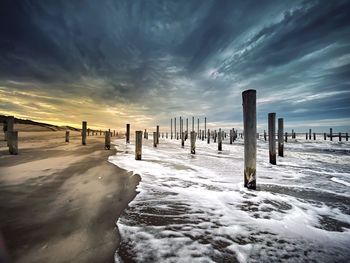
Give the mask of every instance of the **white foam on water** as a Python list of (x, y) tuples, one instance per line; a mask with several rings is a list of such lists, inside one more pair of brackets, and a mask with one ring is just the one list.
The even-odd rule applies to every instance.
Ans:
[[(142, 179), (138, 187), (139, 193), (118, 221), (118, 226), (123, 240), (120, 249), (116, 256), (116, 262), (122, 261), (125, 252), (136, 262), (274, 262), (282, 259), (287, 262), (308, 261), (328, 262), (350, 260), (350, 253), (347, 248), (350, 241), (350, 191), (345, 178), (350, 178), (348, 145), (325, 142), (326, 146), (321, 143), (305, 143), (295, 142), (287, 143), (285, 157), (277, 160), (278, 166), (268, 164), (267, 146), (263, 140), (258, 140), (257, 173), (258, 191), (252, 191), (243, 187), (243, 144), (240, 140), (232, 145), (224, 143), (224, 152), (218, 153), (216, 144), (197, 141), (196, 155), (191, 155), (187, 140), (184, 150), (180, 146), (180, 140), (161, 140), (157, 148), (152, 147), (152, 140), (143, 142), (142, 161), (135, 161), (134, 156), (134, 144), (126, 145), (123, 140), (116, 140), (117, 155), (109, 157), (109, 161), (129, 171), (140, 174)], [(321, 144), (322, 152), (317, 146)]]

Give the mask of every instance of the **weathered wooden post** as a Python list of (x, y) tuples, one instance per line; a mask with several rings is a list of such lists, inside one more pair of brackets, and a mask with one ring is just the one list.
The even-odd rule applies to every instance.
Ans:
[(326, 133), (324, 133), (324, 140), (326, 140)]
[(264, 130), (264, 139), (266, 142), (267, 139), (266, 130)]
[(269, 160), (271, 164), (276, 165), (276, 138), (275, 125), (275, 121), (276, 113), (269, 113), (268, 116), (268, 125), (269, 143)]
[[(207, 130), (206, 127), (207, 118), (205, 116), (205, 124), (204, 131), (206, 131)], [(205, 137), (206, 139), (206, 134)], [(204, 132), (204, 133), (205, 133), (206, 132)]]
[(172, 121), (172, 117), (171, 119), (171, 141), (173, 138), (173, 132)]
[(166, 139), (168, 139), (168, 132), (166, 132)]
[(348, 141), (349, 135), (348, 137), (348, 133), (346, 133), (346, 141)]
[(210, 131), (208, 128), (207, 135), (207, 143), (210, 144)]
[(196, 135), (194, 131), (192, 131), (190, 132), (191, 148), (191, 154), (195, 154), (195, 149)]
[(102, 134), (102, 130), (100, 130), (100, 137)]
[[(7, 131), (5, 134), (5, 140), (7, 140), (8, 143), (7, 133), (8, 132), (10, 132), (14, 131), (14, 116), (8, 116), (6, 119), (6, 125)], [(6, 144), (9, 146), (10, 146), (9, 143)]]
[(215, 129), (214, 134), (214, 143), (216, 143), (217, 133)]
[(197, 136), (200, 136), (199, 129), (199, 117), (197, 120)]
[(87, 127), (87, 123), (88, 122), (84, 121), (82, 123), (82, 145), (86, 145), (86, 139)]
[(174, 131), (175, 131), (174, 135), (178, 141), (178, 134), (176, 130), (176, 116), (174, 119)]
[(90, 128), (88, 128), (87, 131), (87, 136), (90, 136)]
[(3, 120), (3, 127), (4, 137), (4, 141), (7, 141), (7, 118)]
[(105, 134), (105, 150), (110, 150), (111, 144), (111, 133), (110, 131), (106, 131)]
[(309, 140), (311, 140), (311, 131), (313, 130), (309, 129)]
[(182, 118), (180, 115), (179, 122), (179, 128), (180, 140), (182, 137)]
[(67, 130), (65, 134), (65, 142), (69, 142), (69, 138), (70, 132)]
[(292, 129), (291, 138), (292, 139), (294, 139), (294, 129)]
[(218, 139), (218, 151), (222, 151), (222, 133), (221, 128), (219, 128)]
[(181, 121), (181, 147), (184, 148), (184, 140), (185, 142), (183, 127), (183, 118)]
[(316, 140), (316, 133), (313, 133), (313, 140)]
[(230, 143), (232, 146), (233, 140), (233, 132), (230, 128)]
[(332, 128), (330, 128), (330, 141), (333, 141), (333, 137)]
[(142, 131), (136, 131), (135, 134), (135, 160), (141, 160), (142, 154)]
[(130, 143), (130, 124), (126, 124), (126, 142), (127, 144)]
[(250, 189), (256, 189), (256, 130), (256, 90), (247, 90), (242, 93), (243, 107), (244, 136), (244, 186)]
[(278, 118), (278, 155), (282, 157), (284, 156), (284, 148), (283, 135), (284, 131), (283, 118)]
[(156, 127), (157, 137), (157, 141), (156, 139), (157, 143), (158, 144), (159, 144), (159, 140), (160, 134), (159, 129), (159, 125), (157, 125)]
[(17, 155), (18, 153), (18, 131), (13, 131), (7, 131), (7, 138), (8, 142), (9, 152), (11, 155)]
[(288, 140), (288, 132), (285, 132), (285, 142), (289, 141)]
[(342, 135), (340, 131), (339, 134), (339, 141), (342, 141), (342, 136), (341, 138)]
[(153, 147), (157, 147), (157, 133), (155, 132), (153, 132)]
[(308, 138), (308, 133), (306, 133), (306, 141)]
[(185, 140), (189, 139), (188, 138), (188, 118), (186, 118), (186, 133)]

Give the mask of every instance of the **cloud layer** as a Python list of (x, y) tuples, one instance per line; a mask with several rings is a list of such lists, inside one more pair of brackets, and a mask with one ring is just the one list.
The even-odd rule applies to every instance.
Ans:
[(138, 128), (152, 127), (158, 123), (169, 126), (170, 118), (176, 116), (207, 116), (210, 123), (224, 127), (241, 127), (242, 116), (241, 101), (241, 92), (249, 87), (258, 91), (258, 119), (261, 130), (265, 127), (267, 112), (275, 112), (286, 120), (286, 125), (304, 128), (310, 125), (324, 127), (331, 126), (349, 130), (350, 121), (350, 1), (342, 1), (205, 1), (33, 1), (7, 0), (0, 3), (0, 112), (58, 123), (78, 125), (83, 118), (96, 127), (123, 127), (126, 122), (134, 123)]

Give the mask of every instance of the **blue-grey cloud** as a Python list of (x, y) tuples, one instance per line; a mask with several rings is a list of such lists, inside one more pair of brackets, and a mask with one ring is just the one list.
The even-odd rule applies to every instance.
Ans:
[[(37, 1), (5, 0), (0, 2), (0, 86), (16, 91), (37, 94), (50, 94), (51, 98), (42, 99), (42, 102), (63, 106), (62, 98), (90, 98), (96, 105), (115, 106), (121, 104), (141, 105), (143, 116), (151, 116), (166, 125), (170, 116), (188, 115), (207, 116), (209, 120), (229, 124), (241, 122), (241, 91), (247, 88), (255, 88), (258, 92), (258, 114), (260, 123), (264, 123), (268, 112), (273, 111), (292, 121), (313, 121), (329, 119), (350, 119), (350, 83), (350, 2), (345, 0), (329, 1), (276, 1), (270, 0), (258, 1), (126, 1)], [(19, 106), (6, 104), (1, 110), (12, 109)], [(52, 101), (55, 96), (60, 98), (58, 102)]]

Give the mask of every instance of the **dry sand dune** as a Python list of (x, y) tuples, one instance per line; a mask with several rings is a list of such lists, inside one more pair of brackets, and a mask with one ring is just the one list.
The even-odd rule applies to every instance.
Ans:
[(108, 156), (115, 153), (115, 150), (108, 151), (104, 150), (104, 140), (102, 136), (88, 137), (88, 144), (82, 147), (80, 133), (71, 131), (70, 143), (64, 143), (64, 131), (43, 131), (44, 127), (32, 127), (19, 124), (14, 128), (31, 132), (19, 132), (19, 144), (20, 154), (16, 156), (10, 156), (1, 134), (0, 151), (0, 226), (12, 262), (113, 262), (113, 256), (119, 241), (119, 234), (115, 227), (115, 222), (123, 210), (136, 194), (135, 189), (141, 177), (132, 175), (114, 165), (107, 162)]

